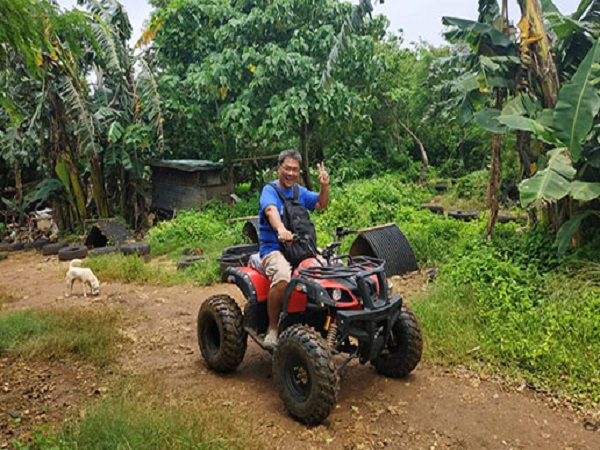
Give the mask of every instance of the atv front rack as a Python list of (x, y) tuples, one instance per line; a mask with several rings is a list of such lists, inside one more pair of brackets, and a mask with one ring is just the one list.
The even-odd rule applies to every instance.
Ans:
[(325, 266), (315, 266), (299, 269), (299, 275), (303, 277), (315, 280), (334, 280), (351, 279), (356, 281), (364, 306), (370, 309), (376, 307), (372, 298), (372, 291), (368, 286), (374, 282), (368, 277), (376, 276), (379, 288), (376, 301), (387, 303), (388, 299), (387, 294), (387, 281), (384, 269), (385, 261), (381, 259), (365, 256), (341, 256), (336, 258), (337, 262), (347, 258), (347, 265), (336, 264)]

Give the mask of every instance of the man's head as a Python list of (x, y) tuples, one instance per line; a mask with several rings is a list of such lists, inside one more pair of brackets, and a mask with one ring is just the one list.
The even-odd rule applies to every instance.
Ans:
[(279, 184), (285, 189), (289, 189), (298, 181), (300, 173), (300, 169), (302, 158), (299, 152), (295, 150), (285, 150), (280, 153), (278, 160), (278, 164)]

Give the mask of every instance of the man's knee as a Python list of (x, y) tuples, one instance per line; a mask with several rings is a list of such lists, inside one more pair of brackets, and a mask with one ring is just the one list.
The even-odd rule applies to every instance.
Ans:
[(281, 283), (285, 283), (284, 286), (291, 280), (291, 266), (280, 251), (276, 251), (264, 256), (262, 263), (266, 274), (272, 283), (270, 285), (272, 289)]

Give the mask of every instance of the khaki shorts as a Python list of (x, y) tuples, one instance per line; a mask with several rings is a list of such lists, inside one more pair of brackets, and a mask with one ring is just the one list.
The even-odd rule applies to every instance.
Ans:
[(270, 286), (272, 287), (282, 281), (289, 282), (291, 278), (291, 265), (284, 256), (281, 251), (274, 251), (265, 256), (262, 260), (262, 265), (267, 275), (271, 282)]

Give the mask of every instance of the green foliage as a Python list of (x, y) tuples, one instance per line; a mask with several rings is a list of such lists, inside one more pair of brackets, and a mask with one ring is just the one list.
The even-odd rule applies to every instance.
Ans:
[(83, 310), (49, 310), (47, 311), (23, 311), (6, 313), (0, 316), (0, 354), (8, 354), (28, 358), (59, 359), (70, 357), (90, 362), (101, 367), (112, 362), (115, 354), (115, 344), (121, 339), (115, 329), (120, 317), (116, 312), (108, 310), (101, 311)]
[[(233, 245), (236, 226), (226, 227), (225, 222), (227, 215), (225, 208), (207, 207), (198, 211), (192, 210), (180, 211), (175, 219), (168, 222), (161, 222), (148, 232), (148, 239), (152, 246), (153, 250), (156, 254), (168, 253), (186, 248), (192, 248), (203, 247), (205, 253), (211, 254), (218, 250), (218, 247)], [(252, 212), (257, 214), (258, 208)]]
[[(570, 265), (556, 259), (551, 240), (543, 230), (519, 236), (505, 227), (500, 243), (489, 244), (480, 240), (463, 247), (458, 247), (442, 268), (440, 278), (432, 294), (416, 307), (418, 313), (423, 312), (422, 320), (424, 329), (432, 331), (428, 337), (435, 348), (430, 352), (435, 359), (440, 358), (455, 363), (463, 363), (470, 360), (474, 363), (492, 364), (497, 367), (508, 366), (522, 374), (538, 387), (561, 392), (578, 403), (591, 404), (600, 400), (600, 391), (597, 387), (597, 372), (590, 360), (600, 349), (600, 334), (595, 322), (600, 309), (600, 280), (597, 263)], [(452, 336), (470, 333), (459, 338), (455, 349), (449, 349), (444, 329)], [(451, 314), (444, 314), (448, 304), (456, 304), (456, 311)], [(465, 321), (464, 315), (467, 310), (474, 316)], [(433, 310), (439, 306), (442, 311), (438, 314)]]
[(108, 254), (93, 258), (86, 264), (99, 276), (106, 281), (114, 281), (128, 283), (141, 283), (149, 285), (166, 286), (189, 283), (193, 283), (201, 285), (210, 285), (220, 280), (219, 265), (212, 254), (207, 261), (202, 261), (183, 271), (176, 271), (176, 260), (170, 260), (146, 263), (143, 258), (136, 256), (125, 256), (117, 254)]
[(487, 198), (487, 188), (489, 181), (489, 170), (479, 170), (470, 173), (458, 179), (454, 186), (453, 185), (445, 199), (445, 202), (451, 202), (454, 200), (469, 200), (474, 209), (485, 209)]
[[(157, 9), (154, 19), (162, 24), (156, 36), (157, 56), (156, 62), (161, 68), (159, 86), (167, 113), (165, 128), (169, 151), (205, 157), (230, 159), (272, 153), (291, 146), (299, 148), (302, 141), (305, 145), (305, 164), (312, 165), (313, 158), (327, 148), (327, 153), (334, 154), (337, 148), (342, 148), (336, 140), (348, 135), (352, 138), (370, 126), (369, 110), (373, 102), (373, 90), (377, 83), (377, 77), (386, 67), (375, 46), (384, 36), (385, 21), (380, 18), (366, 19), (353, 35), (346, 36), (344, 52), (337, 52), (338, 64), (327, 69), (330, 77), (326, 87), (320, 83), (337, 36), (351, 14), (352, 6), (348, 3), (331, 0), (316, 2), (291, 2), (284, 0), (256, 3), (182, 0)], [(205, 145), (200, 151), (190, 142), (201, 142)]]
[(31, 434), (31, 439), (25, 442), (15, 439), (12, 440), (12, 444), (16, 450), (62, 450), (67, 448), (65, 441), (61, 437), (61, 436), (48, 425), (44, 425), (36, 428)]

